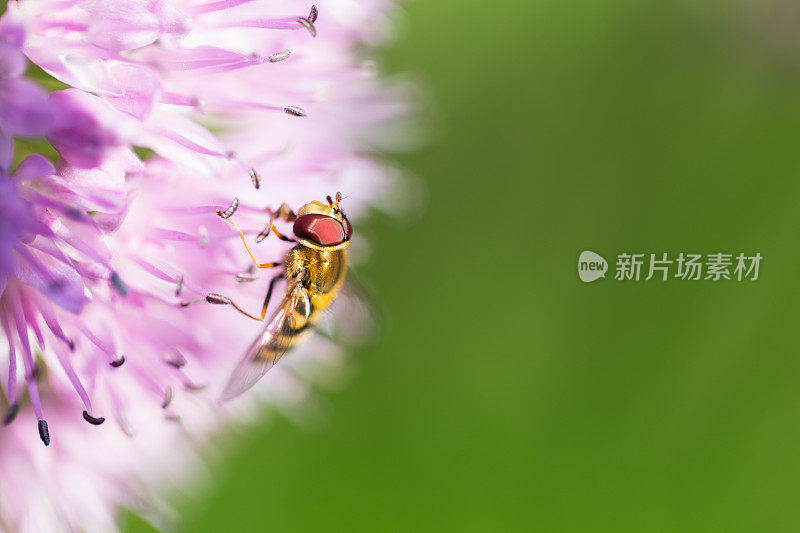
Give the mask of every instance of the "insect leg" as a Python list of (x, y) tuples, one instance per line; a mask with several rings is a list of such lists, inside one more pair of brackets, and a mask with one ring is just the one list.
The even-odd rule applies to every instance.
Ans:
[(270, 218), (268, 226), (256, 237), (256, 243), (260, 242), (268, 236), (271, 230), (280, 240), (290, 242), (296, 242), (295, 240), (281, 234), (274, 225), (274, 221), (277, 217), (287, 222), (292, 222), (297, 219), (296, 215), (290, 207), (285, 202), (276, 210), (272, 210), (268, 208), (266, 212), (270, 213)]
[(273, 218), (273, 220), (276, 216), (287, 222), (294, 222), (297, 217), (296, 215), (287, 203), (283, 202), (276, 211), (268, 210)]
[(283, 273), (273, 277), (269, 284), (267, 293), (262, 307), (260, 316), (257, 317), (245, 311), (229, 298), (216, 294), (210, 294), (206, 296), (206, 300), (210, 303), (221, 305), (225, 305), (229, 304), (242, 314), (254, 320), (263, 321), (276, 283), (280, 279), (284, 277)]
[(248, 253), (256, 268), (271, 268), (279, 266), (283, 263), (281, 262), (259, 263), (256, 259), (253, 253), (246, 240), (244, 235), (232, 219), (221, 217), (225, 220), (231, 225), (238, 234), (242, 241)]

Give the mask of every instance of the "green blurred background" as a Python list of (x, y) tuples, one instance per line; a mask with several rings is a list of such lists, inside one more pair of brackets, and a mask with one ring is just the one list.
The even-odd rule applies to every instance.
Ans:
[[(333, 408), (330, 422), (310, 431), (281, 418), (254, 430), (211, 468), (214, 486), (198, 501), (178, 503), (187, 531), (800, 531), (800, 359), (798, 355), (800, 184), (800, 15), (791, 2), (682, 1), (536, 1), (416, 0), (404, 7), (397, 43), (383, 55), (388, 71), (415, 73), (429, 89), (435, 138), (427, 149), (394, 160), (424, 181), (430, 202), (421, 219), (405, 224), (383, 218), (369, 228), (375, 255), (361, 274), (372, 282), (388, 319), (380, 344), (354, 354), (359, 373), (346, 389), (325, 394)], [(579, 252), (592, 249), (611, 259), (619, 252), (760, 252), (764, 258), (757, 282), (579, 282), (575, 266)], [(145, 523), (129, 516), (127, 532), (149, 531)]]

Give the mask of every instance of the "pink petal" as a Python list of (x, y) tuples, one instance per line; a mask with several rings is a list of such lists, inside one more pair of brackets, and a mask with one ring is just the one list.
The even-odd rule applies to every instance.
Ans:
[(24, 159), (17, 167), (14, 173), (14, 179), (18, 181), (22, 181), (40, 178), (49, 175), (54, 174), (55, 170), (51, 163), (44, 157), (39, 154), (32, 154)]
[(54, 117), (48, 101), (46, 92), (36, 84), (26, 80), (6, 79), (0, 82), (0, 121), (7, 132), (15, 135), (30, 136), (35, 136), (44, 134), (52, 128), (54, 123)]
[(122, 143), (132, 133), (134, 119), (122, 113), (106, 102), (95, 96), (76, 89), (69, 89), (52, 93), (49, 100), (57, 112), (56, 127), (46, 136), (52, 145), (69, 164), (79, 168), (93, 168), (102, 164), (111, 150)]
[(19, 248), (18, 253), (18, 259), (15, 263), (15, 275), (19, 281), (36, 289), (49, 300), (66, 310), (76, 313), (80, 311), (87, 299), (85, 295), (85, 288), (81, 277), (74, 267), (69, 266), (51, 256), (29, 248)]

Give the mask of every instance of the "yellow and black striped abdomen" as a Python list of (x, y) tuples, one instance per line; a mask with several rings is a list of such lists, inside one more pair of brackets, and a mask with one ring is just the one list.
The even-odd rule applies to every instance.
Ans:
[(290, 253), (286, 263), (286, 274), (289, 281), (287, 291), (266, 332), (257, 351), (257, 357), (267, 361), (276, 361), (287, 351), (301, 340), (313, 327), (322, 311), (330, 305), (345, 279), (347, 267), (347, 250), (323, 251), (299, 247)]

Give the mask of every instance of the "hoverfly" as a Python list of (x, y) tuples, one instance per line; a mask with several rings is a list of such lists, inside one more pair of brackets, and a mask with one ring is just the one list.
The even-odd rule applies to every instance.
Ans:
[[(281, 240), (296, 243), (281, 262), (258, 263), (243, 234), (231, 218), (236, 207), (237, 201), (226, 211), (217, 210), (217, 214), (227, 221), (239, 235), (256, 269), (282, 267), (283, 272), (271, 278), (260, 316), (255, 316), (242, 309), (229, 298), (216, 294), (206, 295), (206, 302), (230, 305), (244, 315), (255, 320), (264, 321), (275, 284), (284, 277), (287, 281), (287, 287), (281, 303), (267, 322), (263, 332), (250, 346), (233, 372), (222, 394), (222, 400), (232, 399), (250, 388), (293, 346), (314, 326), (322, 310), (330, 305), (344, 282), (348, 264), (347, 250), (352, 233), (351, 223), (339, 206), (343, 196), (338, 192), (334, 199), (327, 197), (327, 203), (315, 201), (303, 205), (296, 214), (284, 202), (277, 211), (270, 211), (269, 225), (255, 240), (260, 243), (271, 231)], [(292, 222), (294, 238), (283, 236), (273, 224), (277, 217), (287, 222)]]

